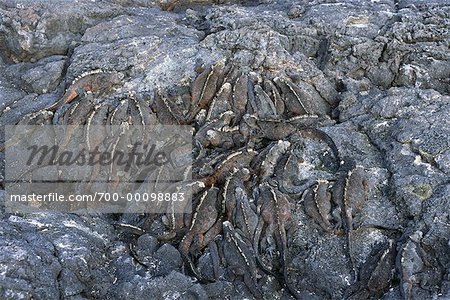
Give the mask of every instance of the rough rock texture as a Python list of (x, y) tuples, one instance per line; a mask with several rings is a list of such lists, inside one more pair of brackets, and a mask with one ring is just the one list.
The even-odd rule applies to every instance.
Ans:
[[(257, 120), (278, 114), (274, 95), (267, 92), (270, 101), (263, 102), (266, 80), (276, 83), (286, 109), (282, 118), (287, 119), (309, 111), (326, 119), (315, 125), (333, 139), (342, 158), (349, 157), (364, 168), (367, 174), (368, 198), (353, 220), (351, 236), (326, 232), (308, 212), (303, 194), (317, 180), (336, 181), (335, 166), (321, 143), (309, 138), (295, 140), (296, 161), (278, 173), (280, 191), (289, 196), (292, 214), (287, 231), (287, 260), (281, 260), (280, 246), (267, 229), (261, 243), (261, 260), (281, 273), (286, 268), (283, 280), (258, 270), (257, 285), (264, 298), (334, 299), (450, 299), (450, 44), (450, 2), (413, 0), (271, 1), (227, 1), (218, 5), (210, 1), (179, 1), (172, 11), (163, 11), (156, 1), (133, 0), (71, 1), (0, 0), (0, 126), (31, 122), (30, 113), (45, 112), (51, 123), (58, 123), (63, 109), (51, 113), (44, 110), (61, 98), (74, 79), (88, 71), (99, 69), (122, 74), (124, 79), (110, 91), (76, 98), (116, 107), (126, 99), (140, 99), (162, 120), (160, 109), (155, 102), (155, 90), (171, 96), (182, 95), (202, 70), (225, 59), (239, 71), (235, 77), (245, 73), (253, 82), (257, 101), (243, 108), (241, 118), (249, 124), (253, 115)], [(142, 226), (140, 216), (91, 216), (59, 213), (12, 215), (0, 210), (0, 299), (236, 299), (259, 296), (234, 266), (221, 267), (216, 282), (196, 282), (179, 247), (180, 239), (159, 242), (155, 237), (164, 230), (164, 221), (156, 220), (143, 236), (113, 225), (120, 221)], [(214, 278), (213, 249), (210, 245), (201, 249), (193, 263), (205, 276)], [(217, 139), (205, 129), (204, 148), (233, 149), (233, 139), (224, 135)], [(216, 116), (229, 109), (235, 98), (225, 97), (231, 85), (224, 83), (221, 97), (227, 101), (217, 104)], [(199, 107), (191, 121), (198, 130), (212, 112)], [(296, 107), (287, 82), (294, 82), (306, 107)], [(226, 234), (221, 231), (215, 241), (226, 248)], [(268, 142), (261, 138), (253, 144), (267, 146)], [(183, 97), (176, 98), (183, 111)], [(210, 172), (206, 166), (197, 175)], [(231, 126), (231, 120), (219, 121)], [(380, 246), (385, 255), (377, 255)], [(287, 292), (294, 286), (297, 293)], [(354, 267), (358, 276), (352, 279)]]

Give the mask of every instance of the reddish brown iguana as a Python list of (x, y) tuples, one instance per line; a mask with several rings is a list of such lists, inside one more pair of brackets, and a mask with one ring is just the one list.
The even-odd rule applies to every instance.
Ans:
[(54, 111), (60, 107), (61, 105), (69, 103), (79, 96), (87, 92), (91, 92), (97, 94), (106, 94), (112, 91), (113, 87), (118, 85), (121, 83), (124, 76), (123, 74), (116, 72), (104, 72), (100, 70), (95, 70), (83, 74), (75, 79), (66, 91), (61, 99), (46, 109), (50, 111)]

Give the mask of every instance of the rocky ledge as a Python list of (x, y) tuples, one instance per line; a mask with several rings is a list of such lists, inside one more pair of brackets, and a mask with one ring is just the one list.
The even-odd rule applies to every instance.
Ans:
[[(234, 1), (181, 0), (177, 1), (129, 0), (0, 0), (0, 124), (78, 124), (126, 122), (133, 124), (188, 124), (194, 128), (194, 151), (193, 180), (200, 187), (193, 199), (193, 212), (180, 219), (171, 215), (45, 213), (13, 214), (0, 210), (0, 299), (219, 299), (450, 299), (450, 49), (450, 2), (434, 0)], [(4, 152), (0, 153), (3, 168)]]

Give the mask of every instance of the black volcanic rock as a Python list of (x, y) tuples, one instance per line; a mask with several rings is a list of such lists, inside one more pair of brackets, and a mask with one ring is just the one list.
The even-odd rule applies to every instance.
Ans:
[[(310, 299), (341, 299), (349, 294), (360, 295), (371, 289), (352, 282), (350, 253), (357, 269), (364, 265), (375, 245), (393, 241), (397, 256), (389, 288), (361, 299), (400, 299), (408, 286), (412, 299), (449, 299), (450, 292), (450, 102), (449, 1), (396, 0), (286, 1), (218, 1), (182, 1), (173, 12), (161, 10), (157, 1), (136, 0), (72, 1), (0, 0), (0, 126), (15, 125), (26, 116), (56, 103), (75, 79), (91, 71), (118, 72), (124, 76), (119, 86), (101, 95), (86, 93), (80, 101), (113, 106), (130, 99), (142, 100), (149, 112), (155, 111), (154, 94), (159, 90), (172, 97), (183, 112), (181, 96), (201, 71), (223, 59), (235, 68), (230, 77), (247, 74), (251, 85), (265, 88), (266, 81), (282, 78), (296, 85), (316, 113), (326, 119), (316, 125), (333, 139), (342, 157), (350, 157), (365, 169), (368, 176), (369, 197), (353, 227), (351, 250), (344, 236), (324, 232), (305, 211), (301, 193), (318, 179), (335, 180), (331, 153), (325, 144), (309, 138), (298, 139), (298, 161), (283, 175), (292, 205), (292, 223), (287, 229), (288, 244), (285, 281)], [(243, 282), (243, 276), (224, 268), (214, 283), (196, 282), (178, 247), (181, 235), (169, 240), (158, 238), (168, 225), (155, 220), (144, 235), (115, 226), (120, 216), (56, 213), (11, 214), (4, 210), (5, 192), (0, 189), (0, 299), (236, 299), (252, 295)], [(258, 278), (267, 299), (292, 299), (281, 279), (259, 270)], [(215, 277), (210, 252), (191, 255), (208, 279)], [(262, 262), (277, 260), (280, 254), (272, 250), (269, 237), (263, 237), (267, 243)], [(250, 115), (265, 114), (250, 104), (246, 105), (248, 132), (253, 132)], [(207, 111), (201, 108), (193, 122), (199, 127), (206, 123)], [(0, 188), (4, 188), (4, 149), (0, 153)], [(144, 227), (144, 215), (129, 216), (131, 225)], [(230, 136), (231, 147), (244, 146), (238, 138)], [(195, 175), (213, 171), (202, 165)], [(5, 141), (3, 128), (0, 135), (0, 146)], [(217, 115), (230, 108), (223, 104)], [(277, 275), (283, 266), (274, 264)], [(262, 138), (255, 143), (273, 143)], [(55, 120), (59, 111), (48, 115)], [(216, 131), (205, 135), (212, 140)]]

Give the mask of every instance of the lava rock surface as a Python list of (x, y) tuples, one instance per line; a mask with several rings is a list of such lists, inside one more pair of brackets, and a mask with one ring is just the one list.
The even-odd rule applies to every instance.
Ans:
[[(259, 274), (258, 283), (264, 299), (293, 299), (283, 280), (296, 289), (300, 299), (450, 299), (450, 50), (450, 2), (413, 0), (271, 1), (228, 1), (218, 4), (213, 1), (179, 1), (172, 12), (162, 10), (158, 1), (133, 0), (71, 1), (0, 0), (0, 125), (15, 125), (32, 113), (43, 110), (58, 101), (74, 79), (88, 71), (97, 69), (124, 74), (122, 84), (106, 94), (94, 95), (99, 100), (113, 104), (127, 97), (139, 97), (151, 102), (157, 89), (176, 94), (199, 76), (196, 70), (227, 59), (261, 86), (266, 75), (272, 78), (287, 78), (298, 86), (310, 110), (327, 119), (317, 126), (334, 140), (341, 157), (350, 157), (366, 170), (369, 195), (353, 225), (350, 248), (344, 235), (326, 233), (305, 210), (302, 194), (316, 180), (335, 180), (326, 157), (319, 159), (323, 144), (305, 138), (298, 142), (301, 160), (279, 178), (291, 198), (292, 215), (287, 232), (286, 275), (282, 281), (274, 276)], [(177, 240), (167, 242), (156, 239), (165, 223), (155, 221), (144, 235), (114, 226), (120, 221), (142, 226), (140, 216), (84, 215), (57, 213), (13, 214), (5, 212), (2, 204), (0, 212), (0, 299), (236, 299), (257, 297), (236, 272), (221, 268), (216, 282), (197, 282), (187, 268)], [(201, 273), (214, 278), (211, 250), (208, 246), (196, 260)], [(261, 105), (250, 109), (251, 114), (263, 120), (273, 107)], [(264, 263), (273, 260), (269, 234), (265, 239)], [(197, 124), (205, 124), (202, 108), (195, 117)], [(351, 256), (360, 279), (353, 282)], [(206, 133), (207, 148), (216, 141)], [(292, 112), (296, 110), (287, 99), (286, 110)], [(374, 259), (391, 255), (392, 262)], [(4, 169), (4, 154), (0, 152), (1, 169)], [(362, 273), (364, 269), (372, 271), (369, 279)], [(5, 193), (1, 189), (0, 198), (5, 202)], [(217, 110), (228, 111), (227, 104)], [(379, 247), (386, 255), (377, 255)], [(392, 274), (386, 280), (381, 274)], [(217, 144), (219, 148), (232, 147)], [(0, 143), (5, 141), (1, 132)]]

